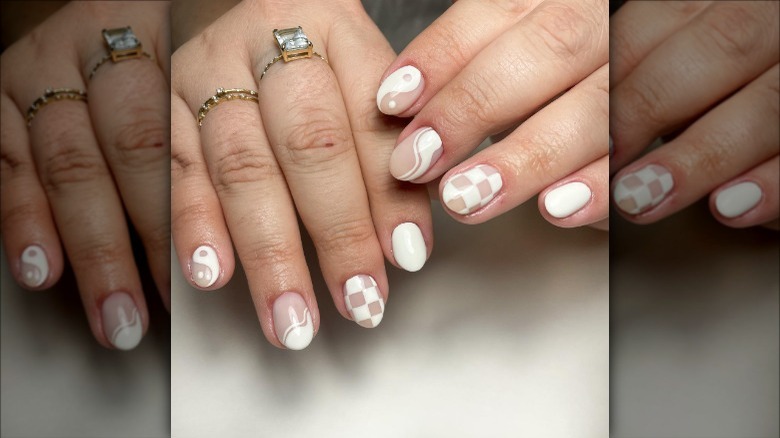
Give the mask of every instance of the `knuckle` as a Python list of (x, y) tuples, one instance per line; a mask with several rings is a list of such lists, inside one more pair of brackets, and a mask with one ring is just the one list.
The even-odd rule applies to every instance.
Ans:
[(489, 0), (488, 3), (495, 6), (501, 11), (506, 14), (516, 17), (520, 16), (528, 10), (532, 5), (528, 0)]
[(342, 253), (347, 249), (352, 251), (356, 251), (363, 247), (375, 237), (375, 230), (373, 224), (369, 218), (337, 218), (333, 223), (319, 231), (314, 237), (314, 241), (319, 253), (329, 253), (331, 252)]
[(610, 121), (618, 121), (621, 125), (630, 126), (639, 123), (657, 127), (664, 126), (666, 122), (664, 100), (656, 89), (656, 85), (647, 80), (632, 80), (623, 83), (620, 88), (620, 93), (618, 98), (614, 98), (615, 103), (619, 103), (619, 109), (613, 113), (609, 113), (611, 117)]
[(132, 117), (133, 122), (120, 124), (115, 131), (112, 151), (116, 154), (117, 164), (128, 167), (146, 166), (160, 163), (168, 155), (167, 138), (167, 131), (160, 119), (153, 119), (141, 116)]
[(590, 26), (583, 15), (570, 5), (558, 2), (550, 2), (542, 5), (539, 9), (539, 13), (529, 17), (535, 22), (539, 37), (544, 45), (553, 53), (565, 60), (578, 57), (586, 48), (590, 39), (589, 30)]
[(445, 128), (443, 132), (455, 132), (459, 128), (477, 125), (482, 127), (491, 126), (497, 121), (497, 113), (496, 102), (502, 102), (498, 83), (479, 74), (475, 74), (453, 85), (448, 105), (443, 107), (441, 124), (451, 126)]
[(688, 153), (682, 158), (687, 161), (688, 174), (697, 174), (715, 180), (720, 180), (729, 171), (728, 167), (728, 163), (732, 161), (735, 150), (739, 150), (739, 142), (735, 135), (731, 133), (725, 134), (721, 131), (720, 135), (714, 136), (709, 133), (693, 136), (687, 140)]
[[(571, 144), (571, 139), (557, 131), (547, 130), (538, 132), (533, 136), (526, 140), (526, 143), (522, 149), (522, 158), (516, 161), (520, 163), (518, 170), (521, 175), (530, 173), (535, 175), (548, 181), (554, 180), (560, 177), (559, 173), (562, 166), (559, 163), (564, 155), (568, 144)], [(517, 164), (505, 163), (512, 167), (518, 167)]]
[(712, 8), (704, 18), (706, 25), (703, 31), (699, 31), (699, 37), (706, 41), (711, 40), (719, 51), (729, 56), (742, 58), (750, 56), (762, 42), (760, 31), (764, 26), (759, 17), (753, 12), (752, 8), (732, 3), (721, 3)]
[(196, 175), (207, 174), (207, 170), (204, 164), (196, 152), (182, 151), (177, 149), (172, 151), (171, 158), (171, 178), (172, 182), (180, 181), (191, 175)]
[(41, 177), (43, 185), (47, 192), (54, 193), (69, 185), (83, 183), (92, 183), (98, 180), (105, 179), (108, 175), (108, 170), (101, 155), (96, 151), (90, 151), (80, 145), (82, 141), (70, 131), (64, 131), (60, 137), (51, 137), (49, 142), (42, 145), (48, 152), (41, 162)]
[[(428, 34), (427, 41), (435, 41), (435, 44), (427, 44), (423, 43), (419, 49), (420, 53), (419, 59), (428, 60), (434, 60), (438, 65), (453, 66), (466, 66), (473, 57), (468, 48), (472, 44), (465, 44), (461, 42), (470, 35), (464, 33), (461, 29), (456, 26), (446, 25), (433, 25), (426, 30)], [(470, 38), (476, 38), (475, 35)]]
[(20, 154), (5, 150), (0, 150), (0, 180), (5, 181), (9, 180), (15, 176), (32, 171), (32, 164), (20, 155)]
[(82, 244), (77, 247), (73, 248), (73, 258), (68, 257), (74, 261), (78, 261), (79, 265), (87, 267), (102, 266), (107, 266), (120, 263), (124, 255), (127, 254), (127, 248), (112, 240), (111, 236), (97, 235), (86, 241), (82, 240)]
[(239, 255), (244, 269), (251, 272), (260, 270), (267, 271), (269, 267), (275, 267), (274, 271), (284, 267), (292, 266), (295, 262), (296, 258), (303, 257), (300, 253), (296, 251), (290, 243), (278, 238), (270, 238), (259, 241), (246, 243), (241, 249)]
[(291, 163), (305, 170), (321, 168), (324, 164), (328, 164), (342, 159), (353, 150), (353, 142), (351, 136), (334, 117), (331, 112), (323, 108), (316, 108), (308, 106), (304, 107), (299, 107), (292, 112), (290, 122), (283, 137), (284, 143), (282, 150), (286, 150)]
[[(171, 220), (174, 231), (178, 229), (185, 230), (193, 227), (193, 225), (208, 222), (213, 210), (210, 206), (210, 204), (204, 196), (195, 194), (180, 197), (172, 202), (175, 206), (171, 211)], [(179, 204), (184, 203), (184, 205)]]
[(37, 217), (41, 214), (41, 210), (40, 206), (30, 202), (19, 203), (21, 204), (7, 205), (3, 205), (3, 207), (0, 211), (1, 216), (0, 217), (4, 227), (9, 224), (14, 225), (21, 225), (29, 223), (31, 218)]
[(277, 164), (269, 151), (263, 152), (254, 145), (243, 143), (235, 143), (223, 149), (221, 156), (215, 161), (214, 166), (215, 171), (213, 177), (214, 186), (218, 193), (229, 193), (240, 192), (247, 184), (260, 183), (271, 180), (280, 174)]

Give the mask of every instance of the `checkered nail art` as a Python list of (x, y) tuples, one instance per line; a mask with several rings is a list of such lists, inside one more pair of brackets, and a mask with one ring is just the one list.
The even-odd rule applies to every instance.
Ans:
[(384, 301), (380, 293), (377, 283), (371, 276), (361, 274), (353, 277), (347, 280), (344, 286), (345, 304), (347, 309), (355, 322), (361, 326), (367, 328), (372, 328), (377, 326), (382, 320), (384, 309)]
[(447, 207), (454, 212), (463, 215), (469, 214), (487, 205), (495, 196), (502, 187), (503, 183), (501, 176), (495, 168), (487, 165), (479, 165), (452, 177), (446, 182), (442, 192), (442, 199)]
[(624, 176), (616, 183), (613, 195), (614, 201), (621, 210), (628, 214), (635, 215), (646, 211), (659, 204), (674, 187), (674, 182), (671, 174), (665, 167), (655, 164), (651, 164), (639, 170)]

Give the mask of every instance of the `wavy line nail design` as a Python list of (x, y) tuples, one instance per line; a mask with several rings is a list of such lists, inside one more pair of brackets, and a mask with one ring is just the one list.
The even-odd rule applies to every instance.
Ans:
[(112, 294), (104, 300), (102, 308), (102, 313), (104, 332), (113, 346), (121, 350), (129, 350), (137, 346), (141, 339), (143, 334), (143, 329), (140, 315), (132, 299), (128, 294), (121, 292), (117, 292)]
[(219, 277), (220, 271), (219, 260), (215, 250), (211, 247), (206, 245), (202, 245), (195, 250), (191, 259), (191, 279), (196, 285), (202, 288), (207, 288), (213, 285)]
[(37, 245), (30, 245), (22, 251), (21, 262), (21, 279), (27, 287), (39, 287), (45, 282), (49, 274), (49, 266), (47, 258), (43, 248)]
[(377, 106), (382, 113), (389, 115), (395, 115), (401, 113), (410, 108), (421, 94), (424, 88), (424, 80), (420, 71), (416, 68), (412, 66), (405, 66), (400, 68), (391, 74), (384, 80), (379, 89), (377, 95)]
[(293, 292), (286, 292), (278, 297), (274, 303), (273, 310), (274, 326), (277, 337), (282, 344), (287, 348), (293, 350), (301, 350), (307, 347), (313, 339), (314, 333), (314, 328), (311, 314), (303, 298), (300, 294)]
[(391, 156), (390, 163), (390, 170), (392, 175), (396, 178), (403, 181), (410, 181), (418, 178), (424, 174), (440, 157), (443, 151), (442, 146), (442, 140), (436, 131), (429, 127), (425, 127), (415, 131), (410, 135), (395, 148)]

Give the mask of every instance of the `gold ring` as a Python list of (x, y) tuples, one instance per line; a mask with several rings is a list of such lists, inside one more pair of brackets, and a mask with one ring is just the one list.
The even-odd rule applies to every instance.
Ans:
[(288, 62), (299, 59), (311, 58), (313, 56), (318, 57), (327, 63), (327, 59), (313, 50), (313, 44), (308, 38), (300, 26), (296, 28), (276, 29), (272, 31), (281, 54), (272, 59), (265, 67), (261, 75), (260, 80), (264, 77), (271, 65), (281, 60)]
[(64, 100), (87, 101), (87, 92), (78, 89), (68, 88), (63, 88), (55, 89), (47, 88), (42, 96), (36, 99), (32, 104), (27, 111), (26, 117), (27, 126), (30, 127), (32, 121), (38, 112), (42, 108), (50, 103)]
[(217, 88), (215, 95), (211, 97), (199, 108), (197, 120), (199, 129), (201, 127), (203, 121), (210, 110), (217, 105), (223, 102), (237, 99), (249, 101), (258, 102), (258, 93), (254, 90), (238, 88), (230, 89)]
[(100, 66), (101, 66), (110, 59), (115, 63), (126, 60), (137, 59), (144, 57), (151, 59), (151, 55), (143, 51), (142, 44), (135, 35), (130, 26), (121, 28), (103, 29), (102, 34), (109, 51), (109, 53), (100, 59), (90, 72), (88, 79), (92, 78)]

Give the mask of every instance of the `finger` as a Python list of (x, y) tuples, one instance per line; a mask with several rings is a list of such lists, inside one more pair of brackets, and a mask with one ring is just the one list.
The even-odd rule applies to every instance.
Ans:
[(588, 165), (542, 191), (539, 196), (539, 208), (542, 215), (547, 221), (559, 227), (568, 228), (600, 223), (609, 218), (609, 203), (608, 156), (604, 157)]
[(376, 103), (381, 112), (389, 115), (410, 116), (415, 114), (465, 66), (474, 57), (507, 29), (524, 17), (541, 2), (537, 0), (529, 1), (501, 0), (486, 2), (479, 0), (462, 0), (452, 6), (409, 44), (386, 70), (376, 97)]
[(514, 132), (501, 141), (476, 154), (450, 171), (441, 179), (441, 198), (449, 213), (459, 221), (472, 224), (484, 222), (509, 210), (524, 202), (545, 188), (602, 157), (607, 156), (608, 118), (608, 66), (607, 64), (579, 84), (530, 118)]
[(656, 2), (635, 1), (624, 4), (610, 19), (610, 88), (621, 82), (652, 50), (688, 23), (713, 2), (707, 1), (672, 1)]
[[(339, 311), (364, 327), (372, 328), (381, 322), (388, 290), (382, 250), (376, 235), (355, 147), (340, 88), (333, 72), (328, 64), (317, 58), (311, 58), (273, 65), (260, 84), (260, 107), (269, 140), (287, 181), (297, 209), (316, 246), (323, 275)], [(308, 35), (318, 51), (327, 57), (327, 42), (316, 32)], [(259, 59), (267, 58), (266, 53), (260, 53)], [(301, 81), (285, 78), (307, 78)]]
[(764, 224), (776, 220), (780, 214), (780, 171), (780, 157), (775, 157), (753, 168), (736, 178), (723, 184), (710, 194), (710, 208), (716, 219), (725, 225), (736, 228), (741, 228)]
[(754, 79), (778, 62), (779, 50), (777, 17), (780, 12), (780, 2), (716, 2), (692, 20), (690, 24), (652, 51), (627, 78), (611, 91), (612, 101), (611, 135), (615, 145), (611, 168), (616, 171), (634, 158), (658, 136), (673, 131), (719, 102), (746, 83)]
[(777, 85), (780, 80), (780, 65), (777, 65), (701, 118), (675, 140), (649, 153), (616, 175), (613, 187), (613, 198), (620, 212), (630, 220), (637, 223), (651, 223), (679, 211), (712, 191), (725, 180), (730, 179), (777, 154), (780, 141), (780, 128), (776, 122), (779, 114)]
[[(156, 63), (142, 59), (103, 64), (89, 82), (89, 109), (96, 136), (109, 166), (127, 212), (142, 241), (155, 284), (165, 303), (169, 303), (170, 291), (170, 169), (169, 165), (170, 149), (169, 119), (170, 109), (168, 84)], [(86, 46), (82, 58), (86, 58), (104, 51)], [(136, 34), (140, 41), (151, 41), (150, 37), (139, 30)], [(85, 63), (84, 70), (92, 69), (89, 63)]]
[(403, 132), (391, 158), (390, 169), (394, 177), (421, 183), (430, 181), (463, 159), (488, 136), (500, 132), (536, 110), (566, 89), (577, 83), (607, 62), (606, 2), (543, 3), (484, 50), (471, 62), (421, 110)]
[[(386, 66), (394, 57), (394, 53), (384, 37), (369, 18), (363, 12), (362, 19), (356, 20), (357, 25), (334, 28), (332, 32), (339, 43), (330, 49), (331, 64), (341, 89), (349, 91), (342, 94), (352, 131), (369, 200), (374, 226), (386, 259), (396, 266), (411, 272), (420, 270), (431, 253), (433, 244), (433, 232), (429, 198), (425, 186), (412, 186), (398, 181), (387, 172), (395, 140), (401, 130), (399, 125), (392, 123), (378, 111), (373, 101), (373, 79), (379, 78)], [(374, 56), (362, 58), (359, 68), (355, 68), (353, 61), (355, 49), (369, 47)]]
[(46, 289), (58, 281), (63, 269), (63, 259), (58, 234), (52, 218), (48, 202), (38, 177), (29, 147), (29, 140), (24, 118), (15, 104), (4, 92), (0, 97), (0, 174), (0, 214), (4, 247), (9, 259), (11, 271), (20, 285), (30, 289)]

